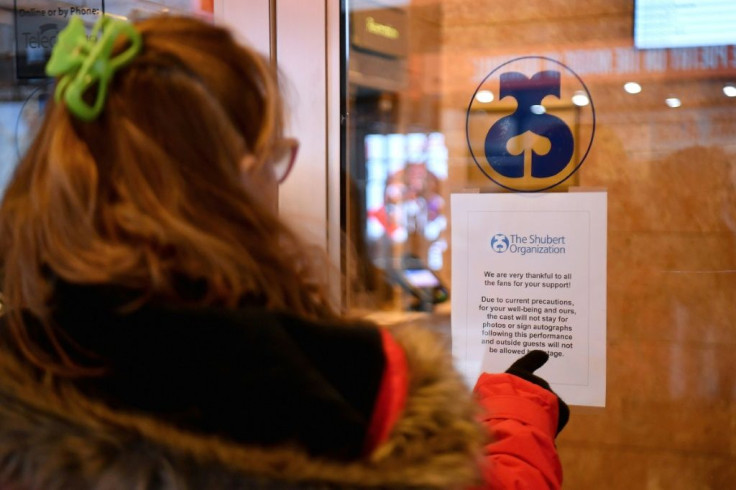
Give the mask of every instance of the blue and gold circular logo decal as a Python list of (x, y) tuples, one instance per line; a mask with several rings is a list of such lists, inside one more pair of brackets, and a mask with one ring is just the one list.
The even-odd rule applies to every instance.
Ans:
[(513, 59), (500, 65), (488, 74), (477, 87), (469, 104), (466, 120), (466, 135), (471, 156), (483, 174), (497, 184), (509, 190), (531, 192), (548, 190), (566, 181), (580, 168), (591, 148), (595, 131), (595, 111), (591, 94), (582, 79), (569, 67), (554, 59), (538, 56), (527, 56)]

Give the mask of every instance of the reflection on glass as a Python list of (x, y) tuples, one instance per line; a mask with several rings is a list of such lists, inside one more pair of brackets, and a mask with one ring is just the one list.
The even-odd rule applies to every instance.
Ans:
[[(492, 78), (511, 71), (530, 78), (544, 70), (564, 71), (555, 62), (564, 63), (585, 82), (587, 103), (563, 78), (559, 98), (548, 95), (527, 105), (529, 118), (556, 117), (572, 131), (575, 158), (582, 157), (592, 136), (595, 140), (581, 168), (563, 184), (548, 191), (591, 189), (608, 191), (608, 407), (599, 413), (573, 411), (572, 422), (557, 441), (565, 468), (565, 488), (731, 488), (736, 477), (733, 460), (736, 437), (730, 428), (736, 419), (736, 377), (732, 365), (736, 308), (736, 45), (699, 42), (689, 48), (671, 40), (655, 49), (637, 49), (634, 45), (634, 13), (629, 2), (576, 2), (573, 16), (569, 2), (541, 0), (480, 2), (468, 0), (351, 0), (345, 21), (348, 44), (346, 80), (348, 122), (344, 218), (349, 247), (345, 269), (352, 279), (348, 307), (382, 310), (381, 317), (407, 316), (406, 310), (422, 309), (422, 321), (446, 333), (449, 329), (448, 302), (417, 305), (418, 297), (431, 298), (406, 286), (412, 280), (430, 287), (435, 277), (449, 289), (452, 266), (448, 231), (451, 227), (450, 193), (506, 191), (481, 172), (489, 163), (484, 145), (490, 128), (521, 105)], [(548, 141), (533, 131), (521, 137), (511, 123), (493, 149), (531, 159), (550, 150)], [(721, 22), (734, 14), (734, 1), (722, 0), (700, 5)], [(432, 138), (437, 138), (441, 164), (414, 161), (423, 140), (429, 149)], [(627, 468), (613, 479), (600, 476), (613, 459)], [(670, 28), (664, 18), (653, 16), (657, 29)], [(679, 2), (684, 9), (694, 9), (697, 2)], [(710, 33), (733, 36), (734, 28)], [(596, 125), (588, 114), (595, 108)]]
[(65, 2), (56, 2), (45, 0), (27, 0), (14, 3), (7, 1), (0, 17), (0, 196), (8, 180), (32, 139), (52, 90), (51, 81), (45, 77), (44, 66), (57, 37), (58, 31), (64, 27), (71, 15), (82, 15), (84, 20), (90, 23), (96, 19), (98, 9), (103, 5), (107, 14), (136, 19), (163, 12), (177, 13), (202, 12), (212, 12), (212, 2), (207, 0), (109, 0), (103, 1), (72, 0)]

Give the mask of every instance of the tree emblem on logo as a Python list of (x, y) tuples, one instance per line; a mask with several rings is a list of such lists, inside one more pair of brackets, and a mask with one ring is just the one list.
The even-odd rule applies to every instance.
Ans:
[(503, 234), (495, 234), (491, 239), (490, 243), (491, 247), (495, 252), (502, 253), (506, 251), (509, 247), (509, 240), (507, 236)]
[[(541, 106), (543, 98), (548, 95), (560, 96), (560, 71), (542, 71), (528, 78), (523, 74), (516, 72), (505, 73), (500, 75), (500, 98), (511, 96), (518, 102), (516, 110), (511, 114), (500, 119), (494, 123), (488, 132), (485, 141), (485, 154), (490, 166), (500, 174), (507, 177), (521, 177), (525, 175), (525, 168), (530, 167), (532, 177), (548, 177), (558, 174), (567, 166), (573, 154), (573, 135), (566, 123), (557, 117), (534, 109)], [(534, 138), (534, 134), (545, 139)]]
[[(466, 134), (471, 155), (478, 168), (490, 179), (503, 187), (512, 190), (538, 191), (548, 189), (563, 182), (576, 172), (587, 156), (592, 144), (595, 128), (595, 113), (589, 91), (580, 77), (564, 64), (550, 58), (531, 56), (511, 60), (501, 65), (489, 73), (476, 89), (468, 109), (466, 123)], [(579, 130), (570, 128), (570, 124), (577, 126), (581, 109), (570, 102), (569, 93), (572, 89), (587, 94), (591, 118), (589, 143), (579, 159), (576, 153), (576, 138), (580, 137)], [(476, 95), (481, 90), (498, 93), (496, 110), (491, 103), (481, 108), (475, 107)], [(568, 122), (554, 114), (554, 107), (568, 107), (578, 111), (574, 121), (572, 116), (567, 116)], [(481, 114), (480, 122), (471, 130), (471, 114)], [(568, 89), (563, 101), (563, 83)], [(494, 113), (503, 116), (494, 121)], [(553, 109), (547, 110), (551, 101)], [(485, 135), (484, 141), (480, 137), (481, 133)]]

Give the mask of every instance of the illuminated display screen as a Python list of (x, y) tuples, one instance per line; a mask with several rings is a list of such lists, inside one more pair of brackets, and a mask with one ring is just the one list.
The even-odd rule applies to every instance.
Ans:
[(430, 288), (440, 286), (440, 281), (430, 270), (424, 269), (407, 269), (403, 271), (408, 282), (413, 286), (419, 288)]
[(637, 48), (658, 48), (708, 46), (736, 44), (736, 0), (636, 0), (634, 18), (634, 43)]

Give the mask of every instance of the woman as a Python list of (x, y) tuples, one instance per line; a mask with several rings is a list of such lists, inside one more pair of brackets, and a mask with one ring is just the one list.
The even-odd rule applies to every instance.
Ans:
[[(454, 371), (442, 345), (424, 331), (408, 327), (387, 330), (342, 318), (335, 312), (298, 240), (278, 219), (273, 209), (278, 182), (286, 176), (295, 156), (294, 142), (283, 137), (282, 104), (273, 73), (261, 56), (235, 43), (227, 31), (191, 18), (160, 17), (133, 24), (101, 18), (88, 39), (80, 19), (73, 20), (60, 36), (47, 69), (57, 80), (57, 90), (37, 137), (17, 170), (0, 205), (0, 254), (5, 313), (0, 326), (0, 484), (1, 489), (216, 488), (401, 487), (460, 488), (475, 484), (501, 489), (510, 478), (539, 489), (537, 481), (554, 489), (562, 480), (554, 447), (558, 401), (553, 393), (511, 375), (486, 375), (478, 390), (484, 405), (493, 408), (495, 399), (515, 399), (538, 406), (535, 420), (487, 413), (488, 427), (504, 425), (481, 457), (487, 434), (477, 420), (478, 408)], [(525, 463), (529, 450), (544, 457)]]

